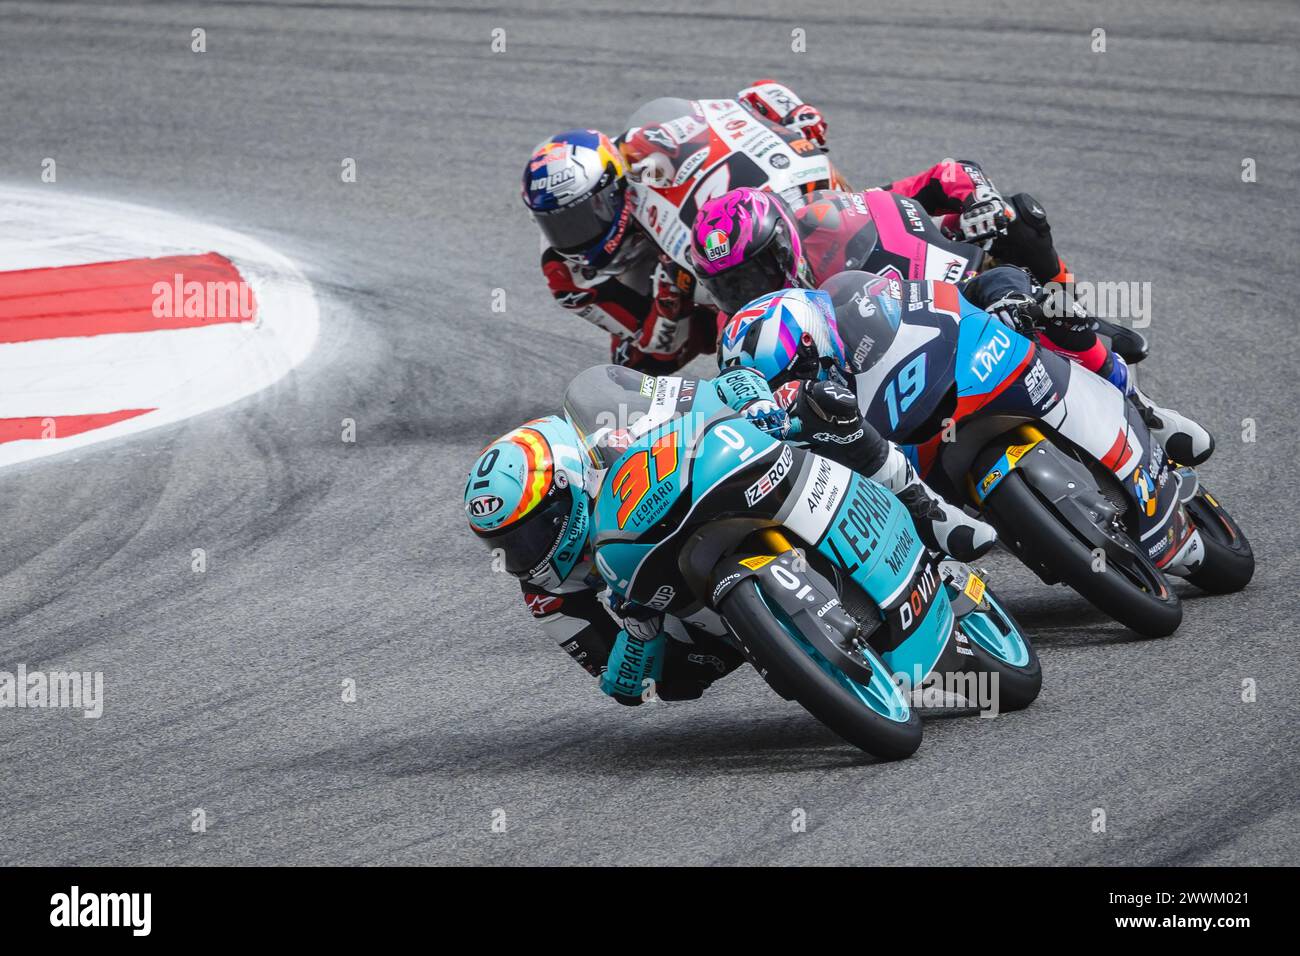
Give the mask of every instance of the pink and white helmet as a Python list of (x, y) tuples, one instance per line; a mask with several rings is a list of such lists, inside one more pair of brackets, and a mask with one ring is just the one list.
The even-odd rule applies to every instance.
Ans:
[(704, 203), (697, 214), (692, 232), (691, 254), (697, 277), (724, 313), (734, 313), (756, 298), (781, 289), (803, 287), (802, 276), (806, 270), (797, 228), (781, 199), (776, 195), (751, 188), (739, 188)]

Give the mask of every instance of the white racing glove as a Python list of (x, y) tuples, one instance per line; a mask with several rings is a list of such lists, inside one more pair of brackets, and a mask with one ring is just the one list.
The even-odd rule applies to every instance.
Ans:
[(986, 311), (1012, 330), (1023, 335), (1032, 336), (1035, 330), (1036, 318), (1041, 318), (1042, 312), (1038, 297), (1024, 292), (1012, 291), (985, 307)]
[(1016, 217), (1014, 211), (993, 186), (986, 182), (977, 184), (975, 190), (965, 201), (958, 223), (958, 230), (961, 238), (969, 242), (986, 242), (1006, 232), (1008, 223)]
[(767, 399), (760, 399), (746, 406), (743, 410), (746, 420), (775, 439), (782, 440), (789, 436), (792, 428), (791, 420), (787, 411), (775, 402)]
[(782, 125), (825, 150), (827, 123), (819, 110), (803, 102), (786, 86), (771, 80), (760, 80), (752, 86), (740, 91), (738, 99), (749, 106), (752, 111), (764, 118)]

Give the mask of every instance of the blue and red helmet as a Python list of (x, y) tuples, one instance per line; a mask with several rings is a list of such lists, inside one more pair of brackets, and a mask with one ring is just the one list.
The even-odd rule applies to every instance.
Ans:
[(840, 337), (831, 296), (822, 290), (784, 289), (756, 298), (730, 317), (722, 331), (719, 347), (720, 368), (739, 366), (754, 368), (776, 389), (788, 382), (835, 378), (846, 383), (850, 372)]
[(595, 269), (605, 268), (620, 250), (632, 226), (630, 205), (627, 201), (627, 166), (618, 148), (605, 134), (595, 130), (581, 129), (561, 133), (537, 145), (523, 175), (523, 198), (549, 245), (565, 258)]
[(567, 420), (553, 415), (523, 424), (485, 447), (471, 468), (464, 495), (465, 508), (471, 530), (493, 551), (502, 554), (506, 572), (546, 589), (557, 588), (578, 563), (585, 551), (590, 523), (590, 506), (584, 487), (584, 465), (579, 437)]

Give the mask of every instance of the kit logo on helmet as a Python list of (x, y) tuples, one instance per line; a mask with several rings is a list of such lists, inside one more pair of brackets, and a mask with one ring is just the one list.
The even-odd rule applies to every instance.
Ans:
[(715, 229), (706, 236), (704, 244), (707, 259), (711, 262), (724, 257), (730, 252), (730, 246), (727, 234), (720, 229)]
[(561, 162), (567, 157), (569, 147), (568, 143), (551, 141), (540, 145), (535, 151), (530, 162), (530, 172), (536, 172), (553, 162)]
[(503, 507), (504, 502), (501, 497), (493, 495), (480, 495), (470, 501), (468, 507), (470, 514), (474, 517), (486, 517), (496, 513)]

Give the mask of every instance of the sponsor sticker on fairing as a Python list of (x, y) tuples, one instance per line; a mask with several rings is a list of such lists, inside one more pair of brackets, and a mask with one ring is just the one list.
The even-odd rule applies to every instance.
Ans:
[(687, 181), (701, 167), (708, 155), (707, 149), (702, 149), (683, 160), (674, 179), (674, 185), (679, 186)]
[(730, 585), (742, 577), (741, 572), (734, 572), (729, 574), (717, 583), (711, 595), (711, 602), (716, 604), (722, 592)]
[(1025, 377), (1025, 383), (1029, 393), (1029, 399), (1032, 404), (1038, 404), (1046, 395), (1051, 388), (1052, 382), (1041, 359), (1036, 359), (1034, 364)]
[(676, 594), (675, 588), (670, 585), (662, 585), (657, 590), (655, 594), (647, 604), (648, 607), (658, 610), (663, 610), (669, 606), (675, 598)]
[(747, 505), (752, 507), (759, 501), (766, 497), (788, 474), (792, 464), (793, 454), (789, 445), (783, 447), (782, 451), (775, 464), (762, 476), (747, 488), (745, 495)]

